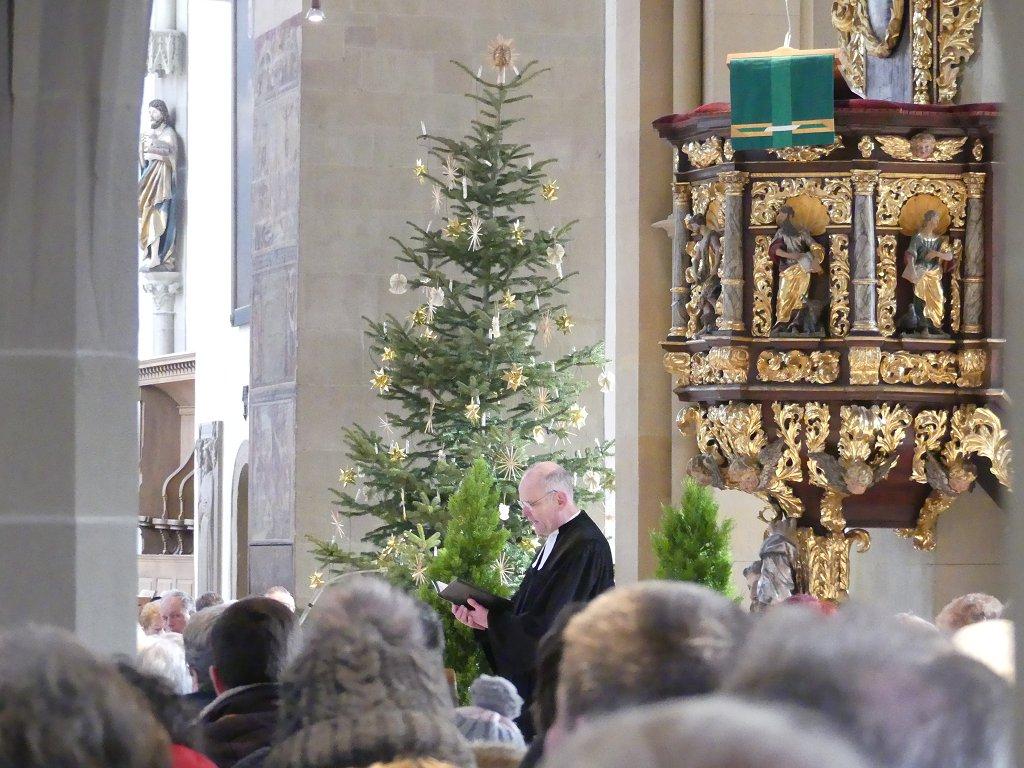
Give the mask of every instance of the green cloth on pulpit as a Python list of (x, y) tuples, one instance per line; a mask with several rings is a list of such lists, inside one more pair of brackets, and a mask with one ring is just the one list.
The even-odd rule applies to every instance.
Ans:
[(833, 77), (834, 56), (815, 54), (748, 58), (736, 58), (730, 61), (731, 115), (731, 136), (733, 147), (737, 150), (832, 144), (835, 139), (834, 124)]

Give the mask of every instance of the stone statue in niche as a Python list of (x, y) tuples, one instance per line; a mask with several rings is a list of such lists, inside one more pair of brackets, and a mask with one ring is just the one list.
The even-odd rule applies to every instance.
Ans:
[(943, 274), (954, 267), (954, 256), (946, 247), (945, 239), (936, 232), (940, 218), (937, 210), (927, 210), (924, 215), (921, 227), (911, 240), (905, 253), (905, 268), (902, 276), (912, 284), (914, 297), (909, 308), (899, 320), (898, 326), (904, 335), (933, 336), (947, 336), (942, 330), (945, 313), (945, 297), (942, 281)]
[(696, 239), (692, 244), (691, 253), (691, 265), (688, 270), (688, 279), (692, 286), (691, 299), (688, 310), (696, 320), (695, 334), (707, 333), (715, 328), (715, 306), (721, 293), (721, 285), (719, 270), (722, 258), (721, 234), (710, 227), (704, 214), (692, 214), (686, 218), (686, 226)]
[(769, 253), (773, 261), (778, 265), (779, 275), (776, 299), (776, 323), (772, 335), (799, 335), (814, 336), (823, 335), (821, 320), (823, 305), (821, 301), (810, 298), (813, 276), (823, 273), (824, 249), (805, 228), (798, 227), (794, 221), (795, 211), (790, 205), (784, 205), (779, 210), (775, 221), (779, 227), (769, 246)]
[(168, 108), (164, 100), (154, 99), (148, 105), (150, 128), (142, 133), (139, 146), (140, 175), (138, 189), (139, 242), (141, 253), (140, 272), (163, 271), (176, 271), (175, 243), (180, 192), (178, 178), (180, 151), (180, 138), (171, 124)]

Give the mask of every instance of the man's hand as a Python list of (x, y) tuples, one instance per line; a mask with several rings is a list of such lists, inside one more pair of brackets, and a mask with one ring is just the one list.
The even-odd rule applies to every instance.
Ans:
[(456, 605), (452, 605), (452, 613), (459, 622), (473, 629), (483, 630), (488, 628), (489, 623), (488, 616), (490, 611), (471, 599), (468, 601), (471, 607), (467, 607)]

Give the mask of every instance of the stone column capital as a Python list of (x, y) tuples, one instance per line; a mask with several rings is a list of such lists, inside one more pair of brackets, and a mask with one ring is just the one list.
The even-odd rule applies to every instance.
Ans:
[(851, 177), (855, 195), (861, 195), (870, 196), (874, 194), (879, 178), (879, 171), (875, 170), (851, 170)]
[(154, 304), (154, 311), (160, 313), (167, 312), (174, 313), (175, 296), (181, 293), (183, 285), (181, 272), (148, 272), (142, 274), (143, 283), (142, 290), (152, 296)]
[(963, 173), (962, 178), (967, 190), (967, 197), (973, 199), (981, 199), (984, 194), (985, 181), (986, 177), (985, 173), (976, 172)]
[(746, 172), (733, 170), (721, 172), (718, 177), (723, 184), (726, 196), (742, 196), (745, 187), (749, 179), (749, 174)]
[(673, 182), (672, 187), (673, 203), (677, 205), (685, 205), (689, 203), (691, 198), (691, 184), (688, 182)]

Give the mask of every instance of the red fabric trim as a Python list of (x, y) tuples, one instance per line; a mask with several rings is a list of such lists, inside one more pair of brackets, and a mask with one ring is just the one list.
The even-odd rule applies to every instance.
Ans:
[(216, 764), (206, 757), (199, 753), (184, 746), (175, 744), (171, 746), (170, 752), (171, 756), (171, 768), (217, 768)]

